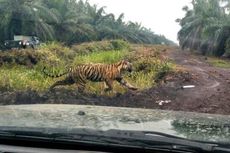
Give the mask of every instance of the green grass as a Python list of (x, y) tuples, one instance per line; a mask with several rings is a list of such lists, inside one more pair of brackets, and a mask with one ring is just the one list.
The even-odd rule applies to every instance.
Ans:
[(27, 67), (15, 65), (15, 66), (10, 65), (12, 66), (7, 65), (9, 66), (2, 66), (0, 70), (0, 73), (3, 75), (0, 75), (0, 89), (3, 90), (11, 91), (26, 90), (34, 90), (41, 91), (46, 89), (53, 81), (53, 80), (49, 78), (45, 78), (43, 74), (39, 71), (35, 69), (28, 69)]
[(126, 79), (131, 83), (138, 87), (141, 90), (150, 88), (155, 84), (154, 79), (153, 80), (155, 74), (157, 73), (153, 71), (147, 73), (141, 72), (134, 72), (131, 76), (131, 78)]
[[(14, 64), (1, 66), (0, 71), (1, 74), (0, 79), (0, 90), (6, 90), (11, 91), (16, 90), (14, 91), (21, 90), (29, 90), (44, 91), (48, 89), (55, 81), (62, 79), (62, 78), (53, 79), (53, 78), (46, 77), (42, 72), (44, 65), (48, 66), (48, 71), (54, 74), (61, 73), (66, 70), (64, 69), (65, 65), (60, 61), (60, 65), (56, 64), (52, 65), (47, 65), (48, 62), (44, 63), (43, 62), (39, 63), (35, 66), (32, 68), (27, 68), (29, 67)], [(74, 65), (86, 63), (112, 63), (120, 61), (126, 54), (127, 56), (127, 51), (121, 50), (123, 51), (115, 51), (99, 52), (93, 53), (86, 55), (80, 55), (75, 57), (73, 66)], [(90, 83), (87, 85), (87, 89), (91, 92), (96, 93), (100, 93), (97, 91), (101, 91), (104, 87), (103, 83)], [(74, 86), (70, 88), (77, 88)], [(61, 59), (56, 60), (57, 61)]]
[(216, 67), (223, 68), (230, 68), (230, 61), (228, 60), (220, 59), (216, 58), (212, 57), (214, 58), (208, 58), (208, 63), (209, 63), (214, 66)]
[(128, 51), (126, 50), (117, 51), (115, 50), (111, 50), (113, 51), (99, 52), (94, 52), (90, 54), (84, 55), (80, 55), (75, 57), (73, 64), (76, 65), (76, 64), (91, 63), (89, 62), (96, 63), (108, 63), (108, 64), (117, 62), (123, 59), (128, 53)]
[(94, 52), (108, 51), (115, 50), (126, 50), (130, 48), (129, 44), (126, 42), (122, 40), (103, 40), (105, 41), (100, 41), (90, 42), (74, 45), (70, 48), (76, 53), (81, 54), (88, 54)]
[[(114, 63), (119, 61), (123, 59), (130, 58), (134, 66), (134, 72), (130, 75), (127, 73), (124, 74), (124, 78), (131, 84), (142, 90), (150, 88), (155, 85), (155, 81), (159, 76), (164, 75), (165, 72), (169, 71), (172, 66), (169, 64), (161, 61), (158, 57), (148, 56), (143, 53), (138, 49), (138, 54), (131, 52), (127, 49), (101, 51), (89, 52), (86, 54), (74, 54), (70, 47), (68, 48), (56, 43), (51, 43), (47, 45), (44, 45), (40, 48), (37, 51), (41, 59), (37, 64), (32, 67), (25, 66), (14, 63), (9, 64), (5, 64), (0, 67), (0, 91), (19, 91), (34, 90), (40, 92), (44, 92), (56, 81), (63, 79), (63, 77), (54, 79), (49, 77), (45, 76), (42, 72), (43, 67), (46, 66), (48, 71), (55, 74), (62, 73), (65, 69), (66, 66), (71, 66), (86, 63)], [(111, 96), (113, 93), (104, 93), (104, 83), (102, 82), (96, 83), (88, 81), (86, 88), (86, 92), (93, 93), (100, 95), (102, 94)], [(116, 82), (114, 82), (114, 91), (118, 92), (123, 93), (127, 91), (127, 89), (123, 87)], [(59, 88), (69, 88), (75, 90), (77, 90), (76, 84), (71, 86), (63, 86)], [(144, 58), (141, 54), (145, 55)], [(155, 54), (154, 52), (151, 54)]]

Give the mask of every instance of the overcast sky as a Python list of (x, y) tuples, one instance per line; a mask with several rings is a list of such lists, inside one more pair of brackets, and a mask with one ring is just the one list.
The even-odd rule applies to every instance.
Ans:
[(157, 34), (161, 34), (165, 36), (169, 39), (175, 42), (177, 42), (177, 33), (181, 27), (174, 21), (178, 18), (180, 18), (184, 16), (184, 12), (182, 11), (182, 7), (190, 4), (191, 0), (90, 0), (88, 1), (92, 4), (97, 4), (99, 7), (106, 6), (106, 10), (105, 8), (106, 13), (114, 13), (117, 17), (122, 13), (126, 14), (124, 20), (127, 21), (131, 21), (140, 23), (147, 28), (151, 28), (153, 32)]

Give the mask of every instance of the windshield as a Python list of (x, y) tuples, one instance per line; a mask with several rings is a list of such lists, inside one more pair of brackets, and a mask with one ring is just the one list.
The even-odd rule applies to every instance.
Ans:
[(230, 1), (226, 0), (140, 0), (133, 1), (109, 0), (0, 0), (0, 118), (0, 126), (21, 128), (54, 128), (75, 129), (80, 128), (102, 130), (108, 130), (112, 129), (127, 130), (149, 131), (172, 135), (190, 140), (208, 141), (229, 143), (230, 135), (229, 123), (230, 107), (230, 15)]

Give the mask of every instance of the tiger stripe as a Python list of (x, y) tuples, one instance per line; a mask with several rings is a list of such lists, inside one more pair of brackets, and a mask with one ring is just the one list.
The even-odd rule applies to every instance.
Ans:
[(45, 70), (45, 66), (43, 70), (43, 71), (47, 76), (52, 77), (59, 77), (65, 75), (66, 75), (65, 79), (60, 81), (55, 82), (50, 88), (51, 89), (52, 89), (56, 86), (63, 85), (70, 85), (76, 83), (80, 86), (78, 88), (81, 92), (84, 90), (87, 80), (95, 82), (99, 82), (104, 81), (108, 87), (104, 90), (107, 91), (112, 90), (112, 85), (115, 80), (119, 82), (122, 85), (130, 89), (135, 90), (137, 89), (125, 81), (124, 81), (122, 76), (122, 72), (127, 71), (132, 71), (132, 64), (127, 61), (123, 60), (119, 62), (111, 64), (103, 64), (99, 63), (95, 64), (88, 64), (80, 65), (73, 67), (70, 68), (65, 72), (63, 74), (55, 75), (48, 74)]

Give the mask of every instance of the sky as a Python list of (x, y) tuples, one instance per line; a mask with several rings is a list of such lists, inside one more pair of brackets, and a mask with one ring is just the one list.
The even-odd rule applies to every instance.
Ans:
[(113, 13), (117, 18), (123, 12), (125, 16), (124, 20), (127, 21), (131, 21), (141, 23), (144, 27), (149, 28), (154, 32), (154, 33), (163, 35), (167, 38), (177, 43), (178, 43), (177, 38), (177, 33), (180, 29), (180, 26), (174, 21), (178, 18), (182, 18), (185, 14), (184, 10), (182, 12), (182, 7), (186, 5), (190, 5), (191, 0), (90, 0), (88, 1), (92, 4), (97, 4), (99, 8), (103, 6), (107, 7), (105, 9), (106, 13)]

